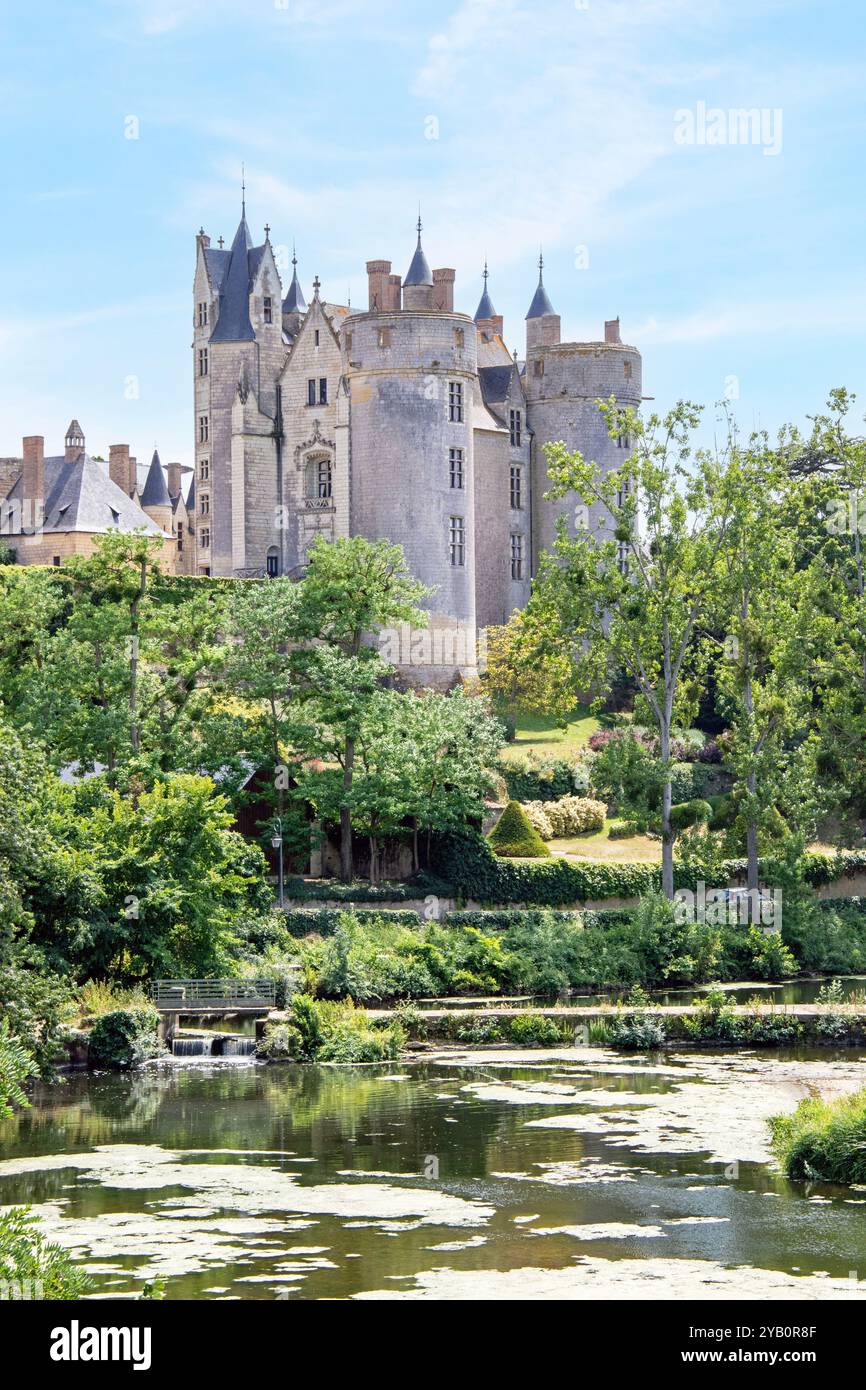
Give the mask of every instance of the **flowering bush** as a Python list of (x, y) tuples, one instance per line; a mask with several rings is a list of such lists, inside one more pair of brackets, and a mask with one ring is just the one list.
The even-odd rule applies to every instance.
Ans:
[(574, 796), (563, 798), (546, 806), (546, 814), (556, 839), (589, 832), (597, 832), (603, 829), (607, 808), (604, 802), (595, 799)]
[(552, 806), (558, 804), (552, 802), (531, 801), (523, 803), (523, 808), (529, 821), (532, 826), (544, 840), (551, 840), (554, 836), (553, 828), (547, 812)]

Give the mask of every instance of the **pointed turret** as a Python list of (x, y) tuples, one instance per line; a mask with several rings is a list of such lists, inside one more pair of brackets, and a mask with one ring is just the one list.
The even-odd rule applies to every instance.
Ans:
[(156, 448), (153, 454), (140, 500), (142, 508), (158, 507), (165, 506), (171, 507), (171, 500), (168, 489), (165, 474)]
[(487, 284), (489, 275), (487, 263), (485, 260), (483, 275), (484, 287), (483, 292), (474, 316), (475, 322), (482, 320), (493, 319), (497, 315), (488, 291)]
[(252, 241), (246, 219), (244, 203), (241, 218), (229, 254), (229, 260), (221, 284), (218, 322), (211, 336), (211, 342), (253, 341), (255, 337), (249, 315), (250, 275), (249, 254), (252, 249)]
[(308, 307), (299, 282), (297, 272), (297, 258), (293, 244), (293, 256), (292, 260), (293, 270), (292, 280), (282, 306), (283, 314), (305, 313)]
[(76, 461), (85, 451), (85, 439), (82, 428), (77, 420), (73, 418), (68, 427), (65, 438), (65, 461)]
[(543, 283), (543, 254), (539, 254), (539, 280), (535, 294), (526, 317), (527, 321), (534, 319), (556, 314)]
[(415, 286), (428, 286), (432, 288), (433, 282), (432, 272), (423, 249), (421, 240), (422, 222), (419, 214), (417, 226), (418, 237), (416, 250), (403, 284), (404, 288)]

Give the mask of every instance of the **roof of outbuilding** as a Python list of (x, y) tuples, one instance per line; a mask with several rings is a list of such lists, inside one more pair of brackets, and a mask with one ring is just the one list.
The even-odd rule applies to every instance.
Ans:
[(171, 500), (168, 490), (166, 478), (157, 450), (154, 451), (141, 496), (141, 506), (171, 506)]
[[(160, 534), (160, 528), (142, 511), (140, 506), (112, 481), (99, 464), (85, 453), (73, 461), (67, 461), (62, 455), (45, 458), (45, 497), (44, 530), (48, 532), (101, 532), (113, 529), (128, 531), (141, 529), (150, 534)], [(23, 501), (23, 482), (20, 474), (6, 497), (7, 502)]]

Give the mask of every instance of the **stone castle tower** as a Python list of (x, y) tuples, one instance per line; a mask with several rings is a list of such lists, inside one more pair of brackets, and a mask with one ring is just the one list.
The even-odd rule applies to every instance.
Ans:
[(526, 318), (526, 360), (511, 358), (491, 299), (485, 265), (483, 294), (473, 317), (454, 308), (455, 270), (429, 268), (418, 221), (417, 245), (404, 280), (385, 259), (367, 261), (368, 305), (362, 312), (323, 300), (317, 278), (308, 304), (297, 277), (297, 256), (285, 298), (269, 236), (253, 247), (244, 208), (230, 249), (198, 232), (194, 293), (195, 517), (196, 565), (199, 573), (236, 576), (301, 575), (315, 538), (360, 535), (402, 543), (411, 572), (434, 591), (428, 602), (431, 635), (393, 658), (401, 665), (471, 670), (477, 633), (525, 605), (540, 553), (553, 545), (560, 510), (575, 524), (574, 508), (543, 499), (548, 485), (543, 445), (560, 440), (610, 469), (620, 466), (628, 440), (611, 441), (596, 402), (599, 397), (638, 407), (641, 399), (641, 355), (620, 341), (618, 319), (606, 323), (604, 342), (565, 343), (539, 267), (539, 283)]

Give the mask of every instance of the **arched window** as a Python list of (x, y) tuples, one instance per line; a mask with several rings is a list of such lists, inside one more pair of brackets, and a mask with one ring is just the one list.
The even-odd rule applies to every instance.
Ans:
[(330, 456), (326, 454), (315, 454), (308, 456), (305, 467), (305, 496), (306, 500), (329, 501), (332, 496), (332, 469)]

